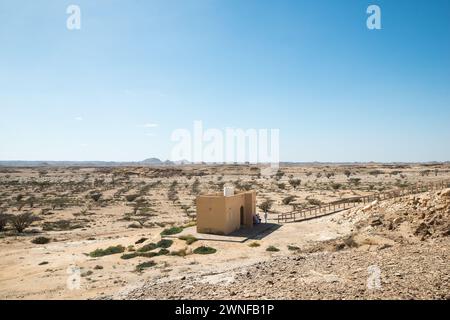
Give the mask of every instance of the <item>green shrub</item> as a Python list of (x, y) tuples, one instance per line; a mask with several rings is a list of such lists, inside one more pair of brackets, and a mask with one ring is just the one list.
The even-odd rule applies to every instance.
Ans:
[(143, 238), (139, 239), (139, 240), (134, 243), (136, 244), (141, 244), (145, 242), (145, 241), (149, 239), (146, 238)]
[(292, 251), (296, 251), (300, 250), (300, 248), (296, 246), (288, 245), (288, 250)]
[(277, 252), (281, 250), (279, 249), (274, 246), (270, 246), (265, 250), (271, 252)]
[(122, 255), (121, 258), (122, 259), (126, 260), (134, 258), (140, 255), (138, 254), (140, 253), (134, 252), (133, 253), (129, 253), (125, 254)]
[(209, 254), (213, 254), (217, 252), (217, 250), (213, 248), (205, 246), (203, 246), (196, 248), (193, 252), (196, 254), (203, 254), (201, 255)]
[(180, 233), (184, 230), (183, 229), (182, 227), (171, 227), (173, 228), (166, 229), (161, 232), (161, 236), (173, 235), (176, 234)]
[(156, 244), (158, 248), (162, 248), (166, 249), (172, 246), (173, 242), (173, 240), (165, 239), (163, 239)]
[(122, 253), (125, 251), (125, 247), (124, 247), (120, 245), (116, 246), (113, 246), (109, 247), (106, 249), (97, 249), (89, 254), (90, 257), (100, 257), (115, 254)]
[(146, 269), (152, 267), (156, 265), (157, 264), (153, 261), (147, 261), (149, 262), (145, 262), (137, 265), (136, 267), (136, 271), (141, 272)]
[(145, 245), (137, 250), (139, 253), (146, 252), (153, 250), (157, 248), (157, 245), (155, 243), (151, 243), (146, 245)]
[(34, 239), (31, 242), (34, 244), (46, 244), (50, 242), (51, 240), (51, 239), (44, 237), (38, 237)]
[(191, 235), (188, 235), (184, 236), (180, 236), (179, 239), (182, 240), (186, 241), (186, 244), (189, 245), (196, 242), (197, 240), (198, 242), (198, 239)]
[(168, 250), (164, 248), (162, 248), (158, 253), (159, 256), (166, 255), (168, 255), (170, 253), (169, 250)]
[(143, 253), (138, 253), (137, 256), (142, 257), (148, 258), (152, 258), (159, 255), (157, 254), (159, 253), (153, 252), (147, 252)]

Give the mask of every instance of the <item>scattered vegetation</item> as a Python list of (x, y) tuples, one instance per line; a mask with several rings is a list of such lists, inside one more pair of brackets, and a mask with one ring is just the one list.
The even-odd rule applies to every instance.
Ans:
[(276, 247), (271, 245), (272, 246), (269, 246), (266, 250), (266, 251), (271, 252), (277, 252), (281, 250), (277, 248)]
[(297, 189), (301, 184), (301, 180), (299, 179), (291, 179), (290, 178), (289, 183), (294, 189)]
[(0, 213), (0, 231), (3, 231), (9, 221), (11, 217), (11, 215), (2, 213)]
[(157, 264), (153, 261), (148, 261), (137, 265), (136, 267), (136, 271), (141, 272), (148, 268), (154, 267)]
[(166, 249), (172, 246), (173, 242), (173, 240), (165, 239), (163, 239), (159, 241), (156, 245), (158, 248), (162, 248)]
[(125, 251), (125, 247), (121, 246), (122, 245), (118, 245), (116, 246), (111, 246), (105, 249), (97, 249), (89, 254), (90, 257), (101, 257), (115, 254), (122, 253)]
[(161, 233), (161, 236), (165, 236), (177, 234), (182, 232), (183, 230), (183, 228), (181, 227), (171, 227), (171, 228), (163, 230)]
[(199, 240), (195, 237), (191, 235), (187, 235), (183, 236), (180, 236), (179, 238), (180, 240), (184, 240), (188, 246), (189, 245), (194, 243)]
[(217, 250), (211, 247), (203, 246), (196, 248), (193, 252), (196, 254), (206, 255), (207, 254), (213, 254), (217, 252)]
[(21, 233), (27, 228), (34, 222), (39, 219), (31, 213), (29, 212), (25, 212), (27, 213), (16, 214), (18, 215), (12, 215), (10, 218), (10, 222), (14, 228), (18, 233)]
[(31, 242), (34, 244), (46, 244), (50, 242), (52, 240), (46, 237), (38, 237), (34, 239)]
[(273, 203), (273, 201), (271, 200), (266, 200), (263, 202), (258, 206), (260, 210), (261, 210), (265, 213), (269, 212), (272, 207)]
[(294, 196), (289, 196), (285, 197), (282, 201), (282, 202), (284, 205), (288, 205), (296, 199), (296, 197)]

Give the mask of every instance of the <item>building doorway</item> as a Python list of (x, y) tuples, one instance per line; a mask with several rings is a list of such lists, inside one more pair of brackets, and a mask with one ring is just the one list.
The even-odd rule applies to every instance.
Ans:
[(244, 226), (244, 208), (245, 207), (241, 206), (240, 211), (240, 225), (243, 226)]

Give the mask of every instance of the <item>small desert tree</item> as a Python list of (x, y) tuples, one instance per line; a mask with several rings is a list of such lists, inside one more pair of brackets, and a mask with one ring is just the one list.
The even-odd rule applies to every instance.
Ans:
[(291, 186), (295, 189), (297, 189), (301, 184), (301, 180), (299, 179), (290, 179), (289, 182)]
[(289, 196), (285, 197), (282, 201), (282, 202), (284, 205), (288, 205), (297, 198), (294, 196)]
[(269, 212), (269, 211), (272, 207), (273, 201), (271, 200), (266, 200), (263, 202), (258, 206), (260, 210), (261, 210), (265, 213)]
[(37, 220), (37, 216), (36, 218), (31, 212), (27, 212), (23, 213), (11, 216), (10, 221), (13, 227), (15, 228), (17, 232), (21, 233), (27, 228), (35, 221)]

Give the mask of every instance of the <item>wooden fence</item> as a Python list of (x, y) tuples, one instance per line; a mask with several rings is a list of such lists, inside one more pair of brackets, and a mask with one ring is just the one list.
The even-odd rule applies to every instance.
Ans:
[(443, 181), (436, 183), (431, 183), (423, 185), (404, 188), (363, 196), (354, 197), (342, 199), (326, 204), (303, 209), (295, 209), (291, 212), (278, 214), (277, 219), (278, 223), (286, 223), (303, 221), (325, 216), (355, 207), (358, 205), (363, 204), (370, 203), (376, 200), (380, 201), (431, 191), (436, 190), (440, 190), (447, 187), (450, 187), (450, 183), (447, 181)]

